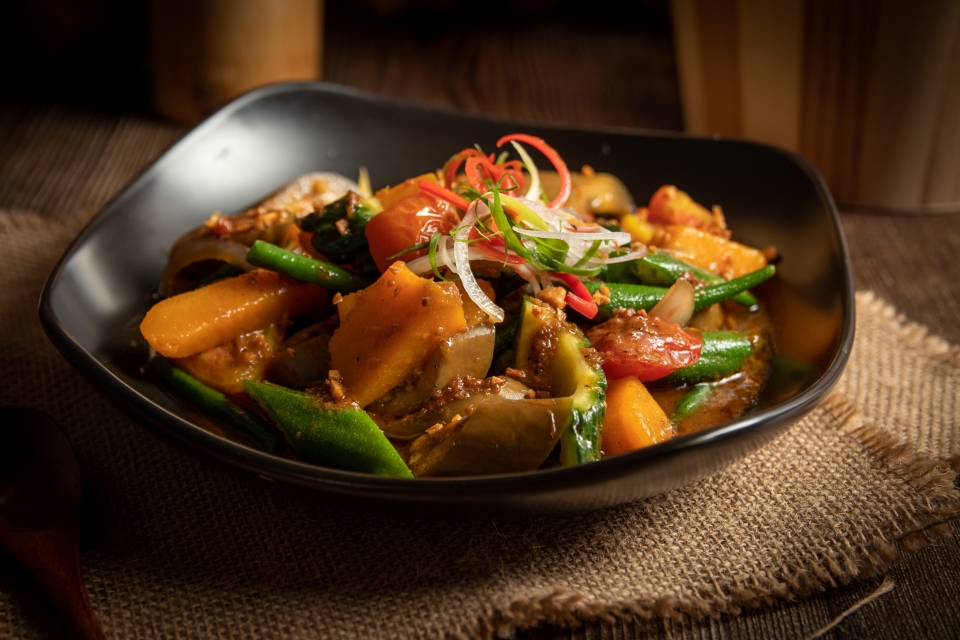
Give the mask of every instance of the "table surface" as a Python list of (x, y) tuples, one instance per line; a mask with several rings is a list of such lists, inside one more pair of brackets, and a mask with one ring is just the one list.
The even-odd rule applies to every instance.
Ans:
[[(643, 25), (606, 26), (546, 20), (494, 29), (484, 23), (435, 30), (420, 23), (357, 20), (351, 13), (330, 11), (327, 16), (324, 79), (387, 95), (480, 113), (524, 120), (676, 130), (682, 125), (670, 31)], [(54, 217), (91, 215), (187, 129), (126, 114), (94, 112), (70, 106), (9, 103), (0, 105), (0, 209), (26, 209)], [(871, 289), (911, 317), (953, 343), (960, 343), (960, 215), (924, 216), (845, 212), (840, 215), (851, 253), (857, 289)], [(935, 638), (960, 636), (960, 558), (959, 525), (952, 523), (953, 536), (924, 548), (889, 572), (897, 587), (846, 619), (823, 638)], [(877, 588), (880, 577), (856, 582), (791, 602), (776, 602), (733, 616), (697, 621), (627, 620), (591, 623), (579, 630), (544, 626), (518, 633), (518, 638), (626, 638), (649, 637), (694, 638), (792, 638), (809, 636)], [(96, 175), (98, 154), (112, 145), (134, 146), (141, 151), (128, 175), (108, 183), (81, 178)], [(35, 151), (56, 135), (63, 139), (62, 151), (55, 158)]]

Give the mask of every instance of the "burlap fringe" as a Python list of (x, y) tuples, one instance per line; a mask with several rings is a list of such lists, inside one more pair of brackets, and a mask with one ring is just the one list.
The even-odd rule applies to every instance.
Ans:
[[(960, 501), (954, 483), (956, 472), (945, 461), (937, 459), (865, 421), (845, 396), (835, 392), (822, 405), (835, 419), (835, 424), (842, 433), (857, 440), (871, 455), (880, 467), (892, 470), (921, 497), (926, 509), (921, 512), (904, 509), (888, 532), (852, 549), (838, 550), (815, 561), (781, 569), (775, 573), (753, 577), (750, 585), (731, 585), (685, 600), (676, 597), (644, 598), (607, 604), (586, 603), (580, 595), (559, 588), (543, 596), (518, 600), (503, 608), (493, 608), (477, 619), (475, 627), (452, 633), (450, 637), (481, 640), (508, 636), (519, 630), (545, 623), (578, 627), (594, 618), (610, 621), (635, 617), (677, 620), (685, 616), (700, 620), (707, 616), (717, 618), (724, 614), (739, 614), (744, 607), (755, 607), (778, 600), (787, 600), (883, 573), (892, 565), (905, 559), (937, 539), (951, 535), (947, 523), (960, 517)], [(912, 347), (922, 349), (928, 354), (960, 359), (960, 351), (913, 323), (904, 323), (901, 316), (886, 312), (891, 307), (865, 293), (866, 302), (901, 324), (902, 334)]]
[(882, 317), (890, 322), (891, 327), (897, 334), (903, 344), (908, 347), (920, 351), (922, 355), (939, 358), (953, 364), (960, 364), (960, 346), (951, 344), (946, 340), (936, 335), (931, 334), (927, 327), (917, 322), (909, 320), (904, 314), (871, 291), (865, 291), (856, 293), (858, 306)]

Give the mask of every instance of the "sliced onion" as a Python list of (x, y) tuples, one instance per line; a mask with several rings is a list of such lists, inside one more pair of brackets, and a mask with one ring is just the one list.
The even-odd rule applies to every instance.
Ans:
[(516, 200), (530, 209), (546, 223), (549, 229), (562, 230), (564, 223), (564, 217), (548, 207), (538, 200), (533, 199), (526, 197), (522, 198), (518, 197)]
[[(425, 255), (408, 262), (406, 265), (409, 270), (415, 274), (419, 275), (433, 271), (429, 260), (429, 256)], [(488, 256), (475, 247), (471, 246), (468, 255), (469, 260), (474, 261), (493, 261), (498, 259)], [(452, 256), (449, 264), (445, 261), (438, 245), (438, 250), (435, 256), (438, 268), (445, 266), (449, 268), (456, 268), (456, 262)], [(502, 255), (499, 260), (502, 262)]]
[(456, 264), (463, 287), (468, 296), (482, 309), (497, 322), (502, 322), (504, 318), (504, 311), (488, 298), (479, 286), (471, 270), (469, 260), (469, 246), (467, 242), (470, 230), (477, 221), (476, 207), (472, 207), (466, 212), (456, 236), (457, 241), (454, 247), (454, 252)]
[(533, 294), (535, 295), (540, 292), (542, 288), (535, 272), (533, 268), (526, 264), (514, 266), (514, 269), (516, 273), (530, 284), (533, 290)]
[(656, 317), (668, 322), (684, 325), (688, 323), (694, 311), (695, 303), (695, 293), (691, 284), (685, 278), (679, 278), (667, 291), (659, 302), (649, 312), (650, 317)]
[(245, 245), (231, 240), (190, 237), (198, 231), (195, 230), (176, 243), (171, 250), (166, 266), (161, 277), (160, 294), (166, 296), (173, 294), (177, 276), (187, 267), (196, 263), (209, 260), (224, 262), (233, 265), (246, 271), (252, 270), (252, 266), (246, 262), (246, 255), (250, 248)]
[(580, 243), (583, 242), (591, 243), (597, 240), (613, 242), (619, 245), (628, 245), (632, 242), (632, 238), (629, 233), (623, 232), (602, 231), (594, 232), (554, 231), (543, 231), (519, 228), (515, 226), (514, 231), (519, 234), (533, 237), (549, 239), (558, 239), (570, 242)]
[(531, 184), (525, 196), (526, 199), (533, 201), (539, 201), (541, 193), (541, 187), (540, 183), (539, 172), (531, 157), (522, 145), (515, 141), (512, 141), (512, 145), (520, 156), (531, 177)]
[(450, 236), (443, 236), (437, 244), (437, 252), (442, 259), (445, 265), (455, 274), (459, 274), (459, 270), (456, 264), (456, 259), (451, 257), (449, 253), (449, 243), (454, 242)]
[(643, 248), (633, 251), (625, 255), (604, 258), (600, 258), (599, 262), (603, 264), (615, 264), (639, 259), (644, 257), (648, 252), (647, 248), (643, 246)]

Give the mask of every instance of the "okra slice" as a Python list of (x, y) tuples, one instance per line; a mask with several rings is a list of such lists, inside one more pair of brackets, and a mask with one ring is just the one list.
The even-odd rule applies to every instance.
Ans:
[(178, 396), (197, 408), (205, 415), (215, 420), (223, 422), (249, 438), (261, 449), (269, 453), (275, 452), (281, 441), (281, 436), (276, 430), (251, 413), (231, 401), (222, 393), (207, 386), (183, 371), (174, 367), (164, 358), (157, 356), (148, 361), (143, 370), (159, 380)]
[(364, 410), (349, 408), (325, 408), (305, 393), (269, 383), (249, 381), (245, 383), (246, 392), (286, 434), (291, 445), (304, 460), (316, 464), (345, 470), (362, 472), (385, 476), (412, 478), (410, 470), (386, 437)]

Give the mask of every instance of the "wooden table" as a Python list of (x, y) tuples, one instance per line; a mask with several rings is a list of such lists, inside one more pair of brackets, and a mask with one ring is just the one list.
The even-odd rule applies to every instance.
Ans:
[[(682, 125), (669, 30), (633, 25), (612, 27), (563, 21), (501, 26), (486, 21), (452, 29), (436, 29), (415, 20), (394, 24), (362, 22), (350, 13), (328, 13), (324, 79), (392, 96), (514, 119), (678, 130)], [(123, 115), (84, 111), (71, 106), (0, 104), (0, 208), (33, 210), (57, 218), (72, 212), (85, 216), (97, 210), (125, 184), (119, 179), (107, 184), (95, 179), (98, 157), (116, 145), (130, 146), (129, 180), (184, 132), (184, 128)], [(841, 214), (852, 258), (857, 289), (871, 289), (954, 344), (960, 341), (960, 216), (888, 216), (860, 213)], [(851, 616), (824, 637), (833, 638), (959, 637), (960, 542), (954, 537), (925, 548), (890, 572), (897, 588)], [(625, 638), (648, 637), (697, 638), (793, 638), (809, 636), (875, 589), (881, 579), (872, 578), (794, 602), (778, 602), (718, 620), (665, 622), (637, 620), (593, 623), (581, 629), (537, 628), (521, 633), (520, 638)], [(41, 152), (54, 140), (62, 141), (55, 157)]]

